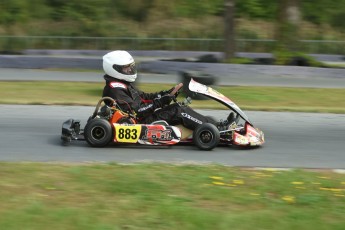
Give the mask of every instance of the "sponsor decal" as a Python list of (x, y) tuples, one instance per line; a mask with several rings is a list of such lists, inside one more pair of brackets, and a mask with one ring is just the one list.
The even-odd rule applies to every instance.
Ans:
[(146, 110), (151, 108), (153, 105), (154, 104), (150, 104), (146, 106), (139, 109), (138, 112), (142, 112)]
[(110, 85), (112, 88), (122, 88), (126, 89), (127, 87), (124, 83), (118, 82), (111, 82)]
[(247, 138), (239, 134), (235, 133), (234, 136), (234, 142), (240, 145), (245, 145), (249, 144), (249, 142)]
[(145, 135), (141, 138), (142, 140), (157, 141), (169, 141), (173, 139), (172, 134), (171, 136), (172, 130), (168, 129), (167, 129), (163, 126), (147, 126), (147, 130), (145, 131)]
[(193, 80), (191, 80), (189, 84), (189, 89), (194, 92), (205, 93), (207, 92), (207, 88), (209, 88), (207, 86), (199, 83)]
[(193, 117), (190, 115), (186, 113), (181, 113), (182, 116), (199, 124), (203, 124), (203, 122), (199, 120), (198, 119)]
[(256, 129), (255, 130), (252, 126), (248, 125), (247, 126), (247, 134), (248, 136), (259, 137), (260, 136)]

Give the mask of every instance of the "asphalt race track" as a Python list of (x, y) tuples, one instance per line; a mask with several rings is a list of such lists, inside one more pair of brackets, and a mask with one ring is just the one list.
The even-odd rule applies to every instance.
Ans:
[[(76, 142), (68, 146), (61, 146), (60, 136), (62, 122), (70, 118), (80, 119), (83, 125), (94, 109), (93, 107), (65, 106), (0, 105), (0, 161), (76, 162), (106, 162), (113, 161), (127, 163), (148, 161), (184, 163), (215, 163), (233, 166), (268, 167), (320, 168), (345, 169), (345, 115), (308, 113), (246, 112), (253, 123), (264, 131), (266, 142), (263, 147), (249, 150), (230, 147), (220, 147), (208, 152), (200, 151), (194, 146), (182, 146), (158, 147), (125, 145), (119, 146), (111, 146), (104, 148), (92, 148), (83, 142)], [(297, 87), (345, 88), (344, 73), (345, 69), (330, 69), (326, 72), (316, 69), (295, 68), (295, 71), (307, 71), (299, 74), (282, 74), (281, 69), (276, 67), (277, 72), (267, 75), (263, 67), (258, 71), (254, 71), (255, 67), (251, 67), (253, 73), (243, 78), (234, 72), (242, 73), (242, 70), (233, 69), (234, 74), (220, 74), (224, 69), (218, 68), (214, 69), (221, 78), (219, 82), (225, 85), (271, 85)], [(0, 68), (0, 81), (44, 80), (63, 81), (88, 81), (99, 82), (103, 81), (101, 72), (80, 72), (54, 71), (27, 69), (12, 69)], [(169, 83), (177, 83), (179, 79), (177, 74), (144, 74), (139, 76), (139, 81), (144, 82)], [(216, 117), (224, 119), (227, 115), (225, 111), (216, 111)], [(202, 111), (206, 114), (212, 111)], [(315, 71), (320, 73), (315, 75)]]
[[(0, 161), (9, 161), (20, 162), (24, 161), (37, 162), (105, 162), (114, 161), (124, 163), (145, 162), (201, 163), (214, 163), (235, 166), (266, 167), (279, 167), (341, 169), (345, 169), (344, 137), (345, 131), (344, 127), (345, 115), (327, 114), (295, 113), (260, 112), (246, 112), (253, 123), (264, 131), (266, 142), (263, 147), (249, 150), (230, 147), (218, 147), (211, 151), (200, 151), (194, 146), (185, 146), (154, 147), (138, 145), (132, 145), (122, 146), (114, 145), (104, 148), (93, 148), (82, 142), (75, 142), (66, 147), (61, 145), (60, 136), (62, 122), (70, 118), (80, 119), (83, 125), (94, 109), (93, 107), (71, 106), (56, 106), (0, 105)], [(217, 111), (215, 116), (225, 118), (226, 111)], [(200, 111), (206, 114), (212, 111)]]

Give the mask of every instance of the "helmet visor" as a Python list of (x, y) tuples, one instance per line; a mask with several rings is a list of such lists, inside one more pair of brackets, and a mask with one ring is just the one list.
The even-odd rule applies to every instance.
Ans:
[(132, 63), (128, 65), (118, 65), (114, 64), (113, 67), (116, 71), (122, 74), (127, 75), (133, 75), (137, 73), (135, 62)]

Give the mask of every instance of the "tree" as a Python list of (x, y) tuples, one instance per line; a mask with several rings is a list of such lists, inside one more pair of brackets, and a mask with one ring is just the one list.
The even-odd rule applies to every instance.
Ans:
[(292, 52), (298, 50), (298, 42), (299, 38), (298, 33), (298, 25), (300, 21), (299, 0), (279, 0), (276, 25), (276, 34), (275, 34), (278, 45), (276, 50), (288, 51)]
[(224, 23), (225, 27), (224, 34), (224, 42), (225, 40), (224, 48), (225, 50), (224, 59), (227, 60), (234, 58), (236, 49), (235, 30), (235, 19), (234, 21), (235, 15), (235, 0), (225, 0), (225, 6)]

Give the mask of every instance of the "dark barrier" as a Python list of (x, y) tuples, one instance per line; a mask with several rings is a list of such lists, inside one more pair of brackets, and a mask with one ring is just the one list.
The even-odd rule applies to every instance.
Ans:
[(188, 86), (191, 79), (192, 78), (196, 81), (200, 83), (208, 86), (217, 84), (216, 83), (216, 77), (215, 77), (212, 75), (211, 75), (196, 71), (182, 71), (180, 72), (181, 80), (182, 84), (183, 82), (183, 91), (185, 94), (193, 99), (200, 100), (204, 100), (208, 99), (206, 96), (197, 94), (189, 90)]

